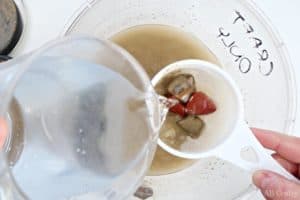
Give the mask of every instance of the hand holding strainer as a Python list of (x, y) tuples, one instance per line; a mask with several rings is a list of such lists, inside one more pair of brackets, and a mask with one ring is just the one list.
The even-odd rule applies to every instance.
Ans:
[(182, 158), (195, 159), (212, 156), (216, 156), (232, 163), (248, 171), (253, 172), (256, 170), (263, 169), (271, 170), (278, 173), (291, 180), (299, 181), (293, 175), (288, 172), (271, 157), (257, 140), (243, 119), (244, 114), (242, 98), (241, 94), (236, 84), (227, 73), (222, 70), (217, 66), (210, 63), (198, 60), (185, 60), (171, 64), (159, 72), (152, 81), (154, 86), (158, 84), (165, 76), (171, 73), (176, 73), (189, 74), (194, 77), (197, 90), (205, 91), (215, 102), (218, 108), (217, 111), (207, 118), (207, 122), (199, 139), (191, 139), (186, 141), (180, 148), (176, 149), (168, 145), (159, 139), (158, 143), (163, 149), (172, 154)]

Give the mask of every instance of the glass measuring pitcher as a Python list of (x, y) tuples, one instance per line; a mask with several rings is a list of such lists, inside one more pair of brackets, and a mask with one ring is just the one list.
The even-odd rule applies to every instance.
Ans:
[(58, 40), (33, 53), (2, 64), (0, 68), (0, 114), (8, 126), (8, 134), (0, 156), (0, 199), (123, 199), (133, 192), (141, 182), (154, 154), (160, 121), (158, 99), (151, 85), (148, 77), (136, 61), (128, 54), (118, 47), (106, 41), (85, 37), (71, 37)]

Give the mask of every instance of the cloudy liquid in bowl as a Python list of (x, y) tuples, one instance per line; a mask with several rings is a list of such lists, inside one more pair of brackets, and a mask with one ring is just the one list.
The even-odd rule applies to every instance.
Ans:
[[(130, 53), (137, 59), (151, 78), (164, 67), (179, 60), (188, 59), (199, 59), (208, 61), (220, 65), (216, 57), (198, 38), (191, 34), (185, 32), (180, 29), (164, 25), (140, 25), (122, 31), (111, 37), (111, 40), (128, 51)], [(171, 155), (158, 147), (151, 167), (149, 171), (149, 175), (159, 175), (173, 173), (188, 167), (197, 161), (179, 158)]]

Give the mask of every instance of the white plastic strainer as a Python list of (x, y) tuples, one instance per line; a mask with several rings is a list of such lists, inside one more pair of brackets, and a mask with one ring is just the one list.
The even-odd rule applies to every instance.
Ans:
[[(242, 99), (239, 89), (230, 76), (219, 67), (213, 64), (199, 60), (195, 60), (189, 59), (176, 62), (169, 65), (162, 69), (152, 80), (154, 87), (170, 74), (189, 74), (193, 76), (195, 80), (196, 91), (202, 91), (206, 93), (213, 99), (217, 106), (217, 110), (210, 115), (199, 139), (189, 139), (178, 148), (174, 148), (163, 142), (160, 138), (158, 144), (165, 150), (173, 155), (184, 158), (191, 159), (198, 159), (215, 156), (228, 161), (252, 173), (258, 170), (270, 170), (278, 173), (293, 181), (299, 181), (294, 176), (287, 171), (276, 161), (268, 153), (255, 137), (246, 123), (243, 118), (244, 114)], [(248, 154), (243, 151), (248, 148)]]

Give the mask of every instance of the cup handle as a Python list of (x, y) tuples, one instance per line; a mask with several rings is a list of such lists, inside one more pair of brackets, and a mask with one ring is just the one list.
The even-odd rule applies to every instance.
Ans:
[(238, 166), (245, 170), (246, 170), (252, 173), (257, 170), (269, 170), (277, 173), (281, 175), (290, 180), (300, 183), (300, 181), (281, 166), (277, 161), (273, 159), (271, 155), (269, 155), (265, 148), (261, 145), (245, 122), (244, 121), (240, 121), (232, 135), (224, 144), (219, 147), (215, 153), (217, 156)]

